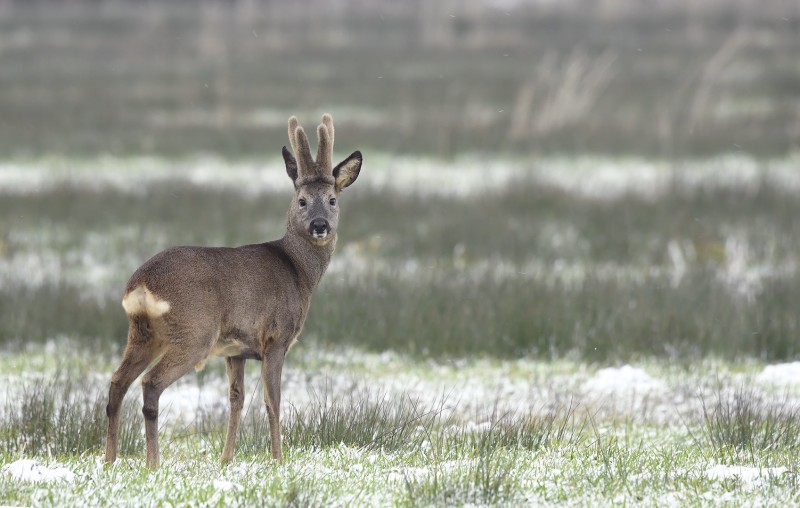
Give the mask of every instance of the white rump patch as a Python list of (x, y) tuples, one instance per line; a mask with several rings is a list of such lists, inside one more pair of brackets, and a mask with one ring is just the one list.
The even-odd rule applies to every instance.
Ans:
[(141, 285), (125, 295), (122, 301), (122, 305), (128, 315), (145, 314), (151, 317), (158, 317), (163, 315), (170, 311), (170, 305), (168, 301), (160, 299), (153, 294), (147, 287)]

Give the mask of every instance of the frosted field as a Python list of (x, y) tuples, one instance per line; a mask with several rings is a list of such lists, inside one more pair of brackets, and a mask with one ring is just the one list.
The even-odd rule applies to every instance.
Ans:
[[(32, 456), (23, 452), (3, 456), (0, 480), (6, 502), (65, 505), (107, 502), (116, 498), (127, 504), (284, 503), (294, 498), (317, 505), (409, 505), (434, 503), (592, 505), (644, 504), (658, 507), (725, 503), (770, 506), (796, 499), (796, 454), (785, 450), (734, 450), (712, 445), (707, 431), (709, 413), (744, 396), (760, 411), (796, 415), (800, 396), (800, 363), (731, 365), (709, 362), (682, 368), (651, 364), (603, 367), (565, 362), (466, 360), (448, 363), (420, 362), (395, 354), (370, 354), (351, 349), (314, 351), (313, 344), (300, 344), (292, 351), (284, 375), (284, 418), (316, 406), (330, 407), (370, 399), (390, 405), (412, 399), (419, 415), (438, 414), (438, 423), (403, 422), (417, 427), (407, 449), (375, 450), (346, 443), (317, 447), (288, 447), (285, 462), (275, 466), (265, 454), (241, 453), (228, 468), (217, 465), (223, 435), (202, 433), (198, 421), (226, 411), (225, 383), (221, 360), (211, 361), (203, 381), (191, 374), (166, 391), (162, 399), (162, 470), (144, 475), (142, 455), (124, 456), (112, 469), (104, 470), (99, 450), (76, 456)], [(490, 452), (468, 452), (462, 439), (490, 439), (502, 425), (512, 425), (526, 417), (556, 419), (564, 434), (538, 448), (499, 446)], [(46, 354), (33, 353), (3, 360), (4, 407), (12, 406), (21, 386), (38, 377), (52, 376), (54, 343)], [(245, 387), (252, 395), (249, 406), (261, 414), (260, 389), (255, 368), (249, 368)], [(91, 375), (91, 384), (102, 390), (109, 381), (109, 364), (101, 374)], [(138, 402), (140, 391), (135, 384), (130, 397)]]
[[(225, 365), (219, 358), (167, 389), (161, 400), (162, 469), (144, 472), (140, 385), (135, 382), (127, 397), (133, 444), (111, 469), (102, 467), (105, 391), (121, 354), (124, 320), (119, 304), (121, 287), (132, 270), (160, 248), (177, 243), (242, 244), (280, 235), (292, 186), (279, 162), (227, 161), (204, 156), (176, 161), (157, 159), (19, 160), (0, 163), (0, 199), (15, 203), (0, 224), (0, 305), (16, 305), (19, 312), (45, 305), (41, 314), (5, 315), (5, 341), (0, 346), (0, 505), (164, 505), (423, 506), (434, 505), (685, 506), (798, 505), (797, 458), (800, 447), (800, 364), (795, 359), (794, 293), (780, 293), (798, 277), (793, 231), (772, 220), (771, 196), (790, 201), (800, 186), (799, 157), (764, 162), (737, 155), (673, 165), (636, 159), (546, 158), (533, 163), (477, 156), (447, 162), (376, 155), (368, 158), (341, 228), (356, 232), (340, 244), (300, 342), (290, 352), (283, 375), (284, 463), (269, 460), (257, 363), (248, 361), (245, 383), (248, 400), (236, 460), (225, 468), (218, 464), (227, 412)], [(638, 235), (623, 253), (596, 247), (607, 233), (591, 236), (582, 220), (601, 211)], [(557, 196), (528, 230), (502, 205), (517, 202), (516, 188), (536, 191), (531, 200)], [(671, 209), (676, 187), (696, 198), (698, 232), (661, 220)], [(457, 220), (479, 199), (479, 205), (493, 214), (476, 230), (510, 238), (494, 249)], [(733, 202), (753, 198), (754, 221), (710, 216), (719, 195)], [(181, 204), (201, 202), (184, 216), (151, 217), (152, 196), (161, 190)], [(37, 439), (54, 425), (25, 413), (48, 401), (54, 406), (48, 417), (71, 430), (55, 441)], [(479, 344), (459, 349), (460, 336), (438, 349), (434, 342), (455, 330), (475, 331)], [(395, 221), (375, 232), (382, 202), (368, 202), (370, 194), (392, 202)], [(415, 320), (424, 308), (443, 304), (439, 321)], [(485, 307), (522, 305), (518, 314), (480, 314)], [(402, 217), (439, 204), (427, 219), (408, 224)], [(364, 336), (389, 334), (404, 320), (412, 323), (394, 336), (358, 343)], [(541, 343), (516, 353), (513, 344), (542, 336)], [(640, 315), (647, 327), (613, 328)], [(52, 197), (52, 211), (34, 210), (41, 196)], [(342, 317), (339, 300), (352, 302), (353, 313)], [(632, 212), (652, 205), (656, 211), (644, 219)], [(558, 310), (550, 329), (536, 324)], [(699, 288), (709, 294), (679, 306)], [(137, 215), (126, 221), (115, 200)], [(608, 307), (586, 307), (586, 300), (608, 301)], [(586, 314), (610, 315), (607, 320), (584, 321)], [(723, 328), (743, 316), (752, 316), (737, 328)], [(759, 355), (744, 347), (750, 342), (762, 344)], [(392, 291), (410, 295), (397, 306)], [(789, 346), (775, 354), (770, 339)], [(57, 324), (38, 326), (39, 315)], [(228, 200), (206, 202), (219, 192)], [(197, 215), (212, 223), (191, 224)], [(79, 429), (92, 430), (78, 443)]]

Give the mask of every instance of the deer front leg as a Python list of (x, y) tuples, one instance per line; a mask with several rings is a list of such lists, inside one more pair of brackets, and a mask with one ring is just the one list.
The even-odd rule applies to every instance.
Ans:
[(281, 448), (280, 409), (281, 373), (286, 351), (281, 345), (274, 342), (268, 347), (262, 361), (262, 382), (264, 389), (264, 395), (270, 431), (271, 446), (271, 450), (273, 458), (280, 461), (282, 457)]
[(234, 453), (234, 446), (244, 403), (243, 383), (244, 377), (244, 369), (245, 359), (240, 357), (226, 357), (226, 364), (227, 372), (229, 383), (229, 391), (230, 411), (225, 445), (222, 453), (221, 460), (223, 464), (232, 460)]

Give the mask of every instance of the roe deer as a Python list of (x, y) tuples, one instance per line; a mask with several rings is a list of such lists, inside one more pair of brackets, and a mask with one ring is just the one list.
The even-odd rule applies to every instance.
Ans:
[(158, 428), (159, 398), (164, 389), (212, 355), (225, 357), (229, 386), (230, 411), (226, 439), (221, 458), (223, 463), (231, 460), (244, 400), (243, 383), (245, 359), (262, 361), (261, 373), (270, 432), (272, 457), (281, 460), (280, 415), (280, 388), (282, 367), (286, 353), (297, 339), (306, 318), (312, 295), (327, 268), (336, 244), (339, 209), (337, 199), (342, 190), (356, 180), (362, 164), (362, 155), (358, 150), (332, 168), (334, 132), (331, 116), (326, 113), (317, 129), (319, 142), (316, 160), (312, 158), (307, 136), (294, 116), (289, 119), (288, 132), (294, 155), (284, 146), (282, 152), (287, 172), (294, 184), (295, 194), (289, 209), (285, 236), (279, 240), (234, 248), (176, 247), (160, 252), (142, 265), (129, 280), (122, 303), (129, 322), (128, 340), (123, 360), (111, 379), (107, 412), (109, 420), (105, 460), (109, 464), (116, 460), (120, 405), (131, 383), (150, 365), (155, 364), (142, 379), (147, 465), (156, 469), (159, 464)]

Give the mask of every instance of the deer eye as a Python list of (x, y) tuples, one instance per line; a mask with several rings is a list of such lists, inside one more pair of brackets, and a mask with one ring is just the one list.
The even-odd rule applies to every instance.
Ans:
[(331, 206), (335, 206), (337, 201), (336, 198), (331, 198), (330, 201), (329, 200)]
[(300, 208), (305, 208), (307, 204), (306, 200), (303, 198), (299, 198), (298, 200), (298, 204)]

